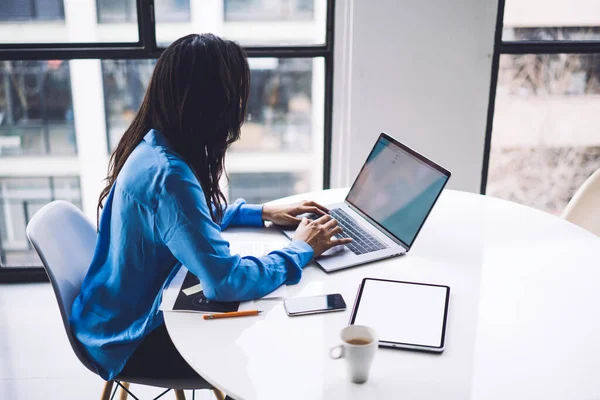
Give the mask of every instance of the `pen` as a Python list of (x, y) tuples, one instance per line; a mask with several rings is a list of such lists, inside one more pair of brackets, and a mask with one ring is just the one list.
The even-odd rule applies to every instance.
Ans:
[(263, 311), (257, 310), (246, 310), (248, 311), (229, 312), (217, 314), (208, 314), (203, 316), (203, 320), (208, 320), (226, 318), (230, 318), (248, 316), (254, 316), (258, 315)]

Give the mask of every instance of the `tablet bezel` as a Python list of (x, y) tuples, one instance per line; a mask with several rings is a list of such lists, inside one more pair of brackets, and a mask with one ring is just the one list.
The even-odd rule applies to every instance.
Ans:
[(445, 285), (421, 283), (415, 282), (393, 280), (374, 278), (364, 278), (359, 286), (356, 298), (353, 307), (350, 320), (349, 325), (353, 325), (357, 314), (362, 296), (363, 290), (367, 281), (381, 281), (393, 283), (399, 283), (424, 286), (429, 286), (446, 288), (446, 296), (442, 330), (442, 334), (440, 346), (430, 346), (419, 344), (398, 342), (384, 341), (380, 340), (379, 347), (394, 348), (441, 353), (445, 348), (446, 331), (448, 312), (449, 307), (450, 287)]

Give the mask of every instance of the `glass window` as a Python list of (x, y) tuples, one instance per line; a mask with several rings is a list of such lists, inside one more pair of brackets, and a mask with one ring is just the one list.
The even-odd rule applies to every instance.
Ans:
[(25, 266), (39, 266), (41, 263), (26, 237), (26, 227), (32, 216), (44, 205), (53, 200), (66, 200), (81, 208), (81, 197), (78, 177), (47, 177), (41, 178), (9, 177), (0, 177), (0, 261), (3, 267), (8, 267), (12, 265)]
[[(137, 22), (137, 15), (136, 0), (97, 0), (97, 5), (98, 23), (104, 23)], [(189, 0), (155, 0), (155, 14), (157, 22), (176, 22), (189, 21), (190, 17), (190, 4)]]
[(599, 38), (600, 34), (600, 2), (593, 0), (574, 0), (570, 1), (558, 0), (529, 0), (525, 1), (517, 0), (506, 0), (504, 14), (504, 23), (503, 40), (594, 40)]
[(254, 151), (258, 150), (279, 151), (291, 150), (296, 151), (310, 151), (312, 142), (310, 137), (313, 130), (313, 99), (312, 95), (313, 73), (313, 59), (286, 59), (266, 58), (264, 59), (250, 59), (252, 85), (249, 99), (247, 120), (243, 127), (243, 132), (241, 140), (232, 146), (232, 151)]
[(67, 61), (57, 60), (43, 61), (0, 61), (0, 156), (29, 155), (76, 155), (76, 148), (69, 64)]
[[(164, 20), (160, 20), (157, 13), (156, 35), (157, 42), (163, 45), (167, 45), (182, 36), (191, 32), (210, 32), (229, 39), (237, 41), (244, 45), (287, 45), (320, 44), (325, 43), (326, 27), (326, 0), (223, 0), (223, 2), (192, 2), (188, 23), (174, 24)], [(156, 7), (158, 14), (159, 10), (158, 3)]]
[(62, 0), (2, 0), (0, 3), (0, 22), (5, 21), (17, 21), (64, 20), (64, 9)]
[(157, 60), (103, 60), (102, 64), (103, 84), (104, 88), (108, 141), (110, 151), (114, 150), (124, 132), (132, 121), (140, 106), (148, 83)]
[(269, 201), (288, 196), (309, 191), (311, 186), (308, 174), (298, 173), (231, 173), (229, 177), (228, 191), (230, 199), (244, 198), (248, 204), (261, 204)]
[[(287, 173), (299, 171), (305, 172), (309, 190), (318, 190), (321, 186), (323, 153), (324, 103), (324, 63), (322, 59), (295, 59), (262, 58), (250, 60), (252, 85), (248, 106), (247, 120), (242, 128), (241, 140), (233, 145), (227, 158), (227, 169), (231, 174), (252, 172)], [(102, 67), (109, 149), (113, 150), (139, 108), (154, 66), (155, 60), (103, 60)], [(301, 192), (292, 180), (287, 180), (284, 195)], [(237, 181), (230, 183), (231, 190), (236, 190)]]
[(301, 20), (310, 20), (314, 18), (314, 0), (224, 0), (224, 13), (225, 21), (252, 21), (285, 20), (294, 21)]
[[(0, 0), (0, 43), (78, 43), (101, 42), (137, 42), (139, 37), (136, 19), (136, 0), (75, 0), (71, 1), (55, 0)], [(106, 21), (111, 22), (134, 22), (129, 24), (124, 24), (105, 26), (97, 23)], [(128, 15), (133, 15), (133, 19), (128, 19)]]
[[(300, 152), (311, 151), (314, 131), (313, 85), (317, 84), (319, 89), (323, 89), (323, 84), (315, 81), (313, 74), (313, 66), (316, 62), (322, 68), (322, 60), (266, 58), (262, 59), (250, 59), (252, 85), (249, 99), (247, 120), (242, 128), (242, 139), (232, 146), (232, 152), (255, 151), (289, 151)], [(102, 62), (110, 148), (112, 152), (121, 136), (132, 120), (140, 105), (155, 64), (154, 60), (134, 60), (120, 61), (106, 60)]]
[(582, 184), (600, 165), (600, 55), (566, 55), (526, 55), (501, 55), (494, 117), (487, 194), (527, 205), (556, 214), (560, 214), (575, 192)]

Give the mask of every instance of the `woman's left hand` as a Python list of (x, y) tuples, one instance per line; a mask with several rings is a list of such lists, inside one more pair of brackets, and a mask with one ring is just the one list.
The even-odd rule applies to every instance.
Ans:
[(290, 205), (271, 205), (267, 204), (263, 206), (262, 217), (266, 221), (270, 221), (275, 224), (285, 226), (296, 226), (300, 223), (301, 219), (296, 216), (307, 213), (317, 214), (319, 216), (326, 214), (330, 211), (327, 208), (313, 201), (304, 201), (299, 203)]

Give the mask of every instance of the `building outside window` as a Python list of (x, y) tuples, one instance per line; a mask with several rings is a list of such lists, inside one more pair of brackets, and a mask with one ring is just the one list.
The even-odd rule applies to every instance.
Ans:
[(244, 198), (249, 204), (261, 204), (276, 199), (308, 191), (310, 188), (309, 180), (306, 174), (288, 173), (238, 173), (229, 175), (229, 195), (231, 199)]
[[(242, 139), (231, 147), (233, 151), (265, 150), (270, 151), (288, 150), (299, 151), (309, 151), (311, 147), (312, 117), (312, 78), (313, 61), (309, 59), (262, 59), (250, 61), (252, 85), (249, 98), (247, 119), (242, 129)], [(105, 96), (110, 150), (115, 148), (121, 136), (133, 119), (140, 105), (155, 64), (154, 60), (106, 60), (102, 62), (104, 92)]]
[(41, 21), (64, 20), (65, 15), (64, 12), (63, 0), (2, 0), (0, 3), (0, 22), (5, 21)]
[(246, 21), (285, 20), (309, 20), (313, 18), (314, 14), (314, 0), (224, 0), (224, 15), (226, 21)]
[(27, 224), (33, 215), (44, 205), (53, 200), (65, 200), (81, 208), (81, 198), (79, 178), (75, 177), (42, 177), (38, 178), (26, 177), (0, 177), (0, 258), (3, 265), (39, 265), (39, 261), (28, 241), (25, 232)]
[(31, 155), (72, 155), (77, 153), (71, 93), (69, 62), (60, 60), (45, 61), (0, 61), (0, 156)]
[[(569, 53), (545, 54), (537, 52), (530, 54), (501, 54), (500, 57), (486, 194), (517, 202), (559, 215), (579, 187), (600, 165), (600, 54), (577, 54), (576, 50)], [(561, 43), (567, 49), (576, 41), (600, 41), (600, 3), (584, 0), (569, 2), (553, 0), (549, 2), (506, 0), (504, 20), (503, 41), (515, 43), (514, 48), (527, 48), (529, 41)]]
[[(112, 23), (137, 22), (137, 13), (136, 0), (96, 0), (97, 14), (98, 23)], [(190, 20), (190, 0), (157, 0), (154, 2), (156, 10), (155, 14), (157, 22), (181, 22)]]

